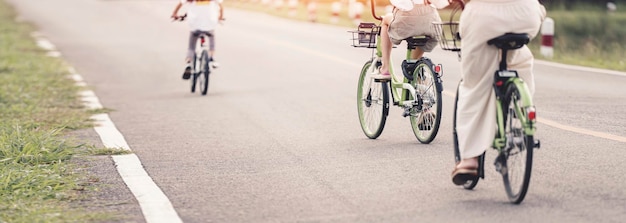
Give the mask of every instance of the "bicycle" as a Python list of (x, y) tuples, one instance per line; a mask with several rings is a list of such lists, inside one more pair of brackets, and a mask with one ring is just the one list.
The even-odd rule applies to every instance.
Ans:
[[(409, 117), (413, 132), (418, 141), (425, 144), (432, 142), (437, 135), (441, 121), (442, 103), (442, 94), (443, 87), (441, 78), (442, 74), (442, 64), (435, 65), (427, 56), (417, 59), (410, 59), (411, 52), (418, 46), (422, 46), (433, 37), (427, 36), (416, 36), (403, 39), (407, 44), (406, 57), (401, 64), (403, 76), (399, 77), (394, 74), (392, 65), (390, 68), (391, 80), (382, 80), (374, 79), (373, 76), (379, 74), (379, 68), (382, 64), (382, 52), (380, 42), (380, 27), (374, 23), (360, 23), (356, 31), (350, 31), (353, 35), (351, 46), (372, 49), (372, 57), (362, 67), (358, 83), (357, 100), (357, 108), (361, 127), (365, 135), (371, 139), (376, 139), (382, 134), (389, 111), (390, 94), (392, 104), (404, 109), (402, 116)], [(375, 19), (382, 21), (382, 17), (377, 16), (374, 8), (376, 0), (371, 0), (372, 14)], [(394, 60), (390, 58), (389, 65)]]
[[(522, 202), (528, 190), (531, 176), (533, 156), (533, 148), (540, 148), (540, 141), (534, 139), (536, 128), (536, 110), (529, 90), (526, 84), (519, 76), (516, 70), (507, 70), (507, 51), (521, 48), (531, 40), (527, 34), (513, 33), (506, 33), (487, 41), (487, 44), (499, 49), (501, 57), (498, 68), (495, 72), (493, 87), (496, 97), (496, 112), (497, 128), (492, 147), (498, 154), (494, 163), (496, 171), (502, 175), (505, 189), (510, 202), (517, 204)], [(450, 22), (434, 24), (438, 31), (441, 44), (446, 44), (443, 49), (458, 52), (460, 57), (460, 44), (461, 38), (458, 32), (458, 22)], [(484, 179), (485, 153), (478, 157), (478, 173), (476, 177), (463, 184), (463, 188), (471, 190), (476, 186), (480, 178)], [(457, 117), (458, 87), (454, 105), (453, 131), (455, 162), (461, 162), (456, 124)]]
[[(197, 43), (196, 50), (192, 59), (191, 74), (191, 92), (195, 93), (197, 85), (198, 86), (202, 95), (206, 95), (208, 91), (209, 81), (210, 79), (211, 67), (215, 68), (214, 66), (210, 66), (212, 59), (209, 55), (209, 44), (206, 43), (206, 39), (213, 38), (212, 32), (204, 31), (199, 31), (198, 34), (198, 39)], [(176, 21), (184, 21), (187, 15), (188, 14), (183, 14), (185, 15), (175, 18)]]

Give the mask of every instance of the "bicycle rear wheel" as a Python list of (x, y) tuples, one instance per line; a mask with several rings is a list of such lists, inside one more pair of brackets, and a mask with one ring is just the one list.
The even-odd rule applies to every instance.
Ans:
[[(364, 65), (361, 71), (358, 84), (357, 101), (358, 114), (361, 127), (366, 136), (371, 139), (375, 139), (380, 136), (384, 128), (389, 108), (389, 94), (387, 82), (375, 82), (369, 73), (372, 65), (372, 61), (368, 61)], [(376, 69), (380, 65), (376, 64)]]
[(419, 142), (427, 144), (433, 141), (438, 132), (441, 120), (442, 106), (442, 101), (441, 94), (442, 88), (438, 75), (433, 69), (433, 63), (427, 58), (423, 58), (418, 61), (413, 74), (412, 86), (416, 89), (417, 95), (420, 99), (422, 101), (421, 106), (414, 107), (410, 115), (410, 120), (413, 132)]
[(528, 97), (528, 95), (523, 94), (515, 84), (509, 84), (503, 99), (503, 110), (505, 113), (505, 128), (506, 144), (501, 153), (499, 159), (505, 169), (502, 173), (504, 184), (509, 200), (513, 203), (518, 204), (522, 202), (528, 190), (531, 175), (534, 144), (534, 136), (527, 134), (522, 123), (526, 118), (519, 117), (527, 117), (526, 110), (523, 106), (521, 97)]
[(200, 68), (199, 78), (199, 82), (201, 89), (201, 93), (202, 95), (206, 95), (208, 91), (209, 79), (210, 70), (209, 65), (209, 61), (210, 59), (207, 51), (203, 50), (201, 54), (200, 61)]

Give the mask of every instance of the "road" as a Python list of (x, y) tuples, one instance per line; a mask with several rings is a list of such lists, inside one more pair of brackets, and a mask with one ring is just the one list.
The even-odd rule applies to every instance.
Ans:
[[(409, 120), (401, 116), (402, 110), (392, 107), (384, 133), (376, 140), (366, 139), (359, 126), (355, 99), (358, 74), (371, 51), (350, 47), (348, 28), (288, 20), (257, 13), (226, 8), (226, 23), (218, 29), (216, 58), (222, 66), (213, 73), (208, 96), (189, 93), (189, 82), (181, 80), (187, 35), (187, 24), (171, 22), (169, 16), (177, 0), (7, 0), (18, 9), (20, 20), (34, 23), (41, 34), (56, 46), (64, 58), (84, 79), (106, 108), (112, 109), (109, 115), (143, 165), (146, 171), (171, 202), (183, 222), (622, 222), (626, 217), (626, 87), (626, 76), (557, 66), (538, 62), (535, 67), (537, 91), (535, 97), (539, 121), (537, 135), (543, 147), (536, 151), (530, 190), (521, 206), (509, 204), (499, 175), (488, 164), (486, 177), (474, 191), (468, 191), (453, 185), (450, 178), (453, 162), (451, 127), (453, 91), (459, 78), (459, 61), (454, 53), (436, 50), (426, 56), (444, 65), (444, 111), (441, 129), (435, 141), (428, 145), (420, 144), (411, 133)], [(98, 159), (95, 173), (112, 186), (100, 197), (114, 203), (118, 200), (119, 209), (128, 215), (128, 221), (145, 221), (136, 201), (124, 186), (110, 159)], [(94, 132), (86, 132), (83, 138), (95, 141), (98, 137)], [(392, 57), (403, 58), (402, 49), (397, 47)]]

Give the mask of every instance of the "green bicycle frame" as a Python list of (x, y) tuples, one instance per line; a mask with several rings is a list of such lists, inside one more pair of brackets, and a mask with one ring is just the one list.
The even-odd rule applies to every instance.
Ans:
[[(392, 78), (390, 82), (390, 90), (392, 95), (393, 103), (396, 105), (411, 105), (412, 101), (416, 100), (414, 95), (410, 94), (407, 89), (403, 88), (403, 85), (409, 84), (409, 80), (403, 75), (402, 80), (398, 80), (398, 79), (394, 73), (393, 67), (391, 62), (392, 60), (390, 55), (389, 61), (385, 61), (389, 64), (389, 72)], [(376, 53), (377, 57), (382, 58), (382, 52), (380, 43), (382, 37), (378, 34), (376, 44)], [(412, 50), (407, 48), (406, 57), (406, 61), (411, 60), (411, 56)]]
[[(529, 89), (522, 79), (518, 77), (511, 77), (506, 81), (505, 86), (512, 84), (516, 86), (520, 94), (521, 104), (522, 102), (522, 108), (517, 104), (514, 105), (514, 111), (517, 116), (520, 120), (522, 124), (522, 127), (526, 135), (534, 135), (536, 128), (536, 120), (530, 120), (525, 114), (525, 110), (534, 106), (531, 98)], [(503, 107), (501, 99), (497, 99), (496, 105), (497, 113), (498, 137), (495, 137), (493, 147), (499, 151), (506, 146), (506, 140), (504, 124), (504, 118)]]

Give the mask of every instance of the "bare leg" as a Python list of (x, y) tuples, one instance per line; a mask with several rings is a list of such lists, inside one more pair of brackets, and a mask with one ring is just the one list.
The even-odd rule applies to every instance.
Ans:
[(390, 39), (389, 38), (388, 30), (389, 26), (390, 23), (393, 18), (393, 14), (389, 14), (385, 16), (384, 16), (382, 21), (381, 28), (381, 37), (382, 65), (380, 69), (381, 74), (384, 74), (389, 72), (389, 67), (388, 63), (390, 63), (390, 55), (392, 47), (392, 44)]
[(474, 158), (467, 158), (463, 159), (457, 164), (457, 168), (477, 168), (478, 166), (478, 161), (477, 157), (472, 157)]
[(411, 59), (417, 59), (421, 58), (424, 54), (424, 51), (418, 47), (417, 48), (411, 51)]

